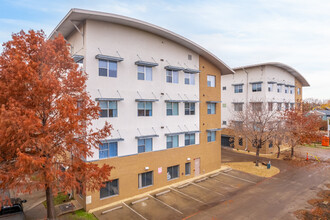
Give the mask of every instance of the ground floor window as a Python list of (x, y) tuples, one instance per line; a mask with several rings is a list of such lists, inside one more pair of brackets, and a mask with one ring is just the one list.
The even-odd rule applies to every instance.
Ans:
[(105, 187), (102, 187), (100, 190), (100, 198), (104, 198), (112, 196), (117, 195), (119, 194), (119, 190), (118, 179), (113, 180), (109, 181), (108, 181), (104, 183), (105, 185)]
[(187, 163), (185, 163), (185, 175), (190, 175), (191, 173), (191, 163), (189, 162)]
[(238, 141), (240, 146), (243, 146), (243, 138), (239, 138)]
[(179, 177), (179, 165), (175, 165), (177, 166), (172, 166), (167, 168), (167, 180), (169, 180), (174, 179)]
[(153, 171), (149, 171), (149, 172), (139, 174), (138, 177), (138, 187), (141, 188), (153, 185)]

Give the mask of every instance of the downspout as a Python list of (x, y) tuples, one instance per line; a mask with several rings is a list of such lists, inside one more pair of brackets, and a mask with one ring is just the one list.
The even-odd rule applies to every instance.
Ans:
[[(243, 70), (246, 74), (246, 97), (245, 102), (246, 100), (246, 104), (245, 111), (248, 106), (248, 94), (249, 90), (248, 88), (249, 82), (248, 77), (248, 73), (243, 67)], [(247, 151), (248, 147), (248, 143), (246, 135), (245, 138), (245, 149), (243, 150)], [(246, 113), (247, 115), (247, 112)]]

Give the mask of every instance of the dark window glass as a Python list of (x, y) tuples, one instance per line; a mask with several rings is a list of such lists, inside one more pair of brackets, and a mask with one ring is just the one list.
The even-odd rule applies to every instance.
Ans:
[(147, 187), (148, 186), (153, 185), (153, 171), (149, 171), (151, 172), (142, 173), (138, 175), (138, 184), (139, 188)]
[(117, 195), (119, 194), (119, 190), (118, 179), (114, 179), (116, 180), (113, 180), (105, 182), (105, 187), (102, 187), (100, 190), (100, 198), (103, 198), (115, 195)]
[(167, 168), (167, 180), (169, 180), (174, 179), (179, 177), (179, 165), (175, 165), (177, 166), (172, 166)]
[(191, 163), (189, 162), (187, 163), (185, 163), (185, 175), (190, 175), (191, 173)]

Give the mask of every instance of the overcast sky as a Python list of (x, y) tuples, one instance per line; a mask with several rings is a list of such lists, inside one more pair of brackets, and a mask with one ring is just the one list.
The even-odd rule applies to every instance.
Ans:
[(51, 32), (71, 8), (78, 8), (108, 12), (136, 18), (163, 27), (179, 34), (199, 44), (216, 55), (232, 68), (240, 66), (268, 62), (282, 62), (294, 68), (306, 78), (312, 87), (304, 88), (303, 93), (304, 98), (330, 99), (330, 0), (220, 0), (216, 1), (208, 0), (176, 0), (159, 1), (137, 0), (133, 1), (119, 0), (57, 0), (53, 1), (41, 0), (0, 0), (0, 43), (10, 40), (11, 34), (21, 30), (38, 29), (43, 29), (48, 36)]

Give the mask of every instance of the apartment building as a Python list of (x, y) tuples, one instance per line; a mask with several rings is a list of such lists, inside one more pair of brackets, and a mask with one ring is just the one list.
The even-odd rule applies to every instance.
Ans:
[(115, 202), (221, 168), (221, 109), (220, 105), (221, 95), (221, 75), (234, 74), (233, 70), (211, 53), (195, 43), (177, 34), (157, 26), (138, 20), (113, 14), (77, 9), (71, 9), (50, 35), (50, 39), (61, 33), (70, 45), (73, 57), (88, 74), (87, 89), (93, 99), (98, 102), (101, 108), (100, 118), (92, 123), (94, 128), (100, 128), (107, 121), (113, 125), (112, 134), (97, 148), (93, 149), (94, 153), (92, 157), (87, 158), (87, 162), (98, 164), (108, 164), (115, 167), (105, 188), (97, 192), (88, 192), (84, 195), (75, 196), (88, 211), (105, 206)]
[[(246, 106), (250, 104), (260, 109), (262, 106), (268, 108), (268, 110), (274, 110), (281, 111), (286, 109), (299, 108), (302, 100), (302, 88), (310, 85), (303, 76), (297, 71), (291, 67), (282, 63), (265, 63), (234, 68), (235, 74), (223, 75), (221, 81), (221, 96), (222, 104), (221, 117), (223, 130), (222, 133), (222, 146), (234, 147), (240, 149), (247, 149), (254, 151), (255, 149), (247, 145), (244, 141), (232, 143), (231, 134), (227, 127), (231, 120), (234, 120), (235, 113), (239, 111), (243, 111)], [(262, 153), (271, 153), (275, 150), (270, 143), (261, 150)]]

